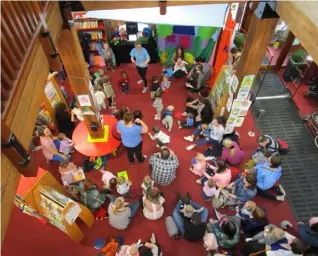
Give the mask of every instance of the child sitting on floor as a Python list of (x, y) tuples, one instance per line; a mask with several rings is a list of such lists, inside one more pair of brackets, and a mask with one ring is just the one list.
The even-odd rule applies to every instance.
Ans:
[(73, 172), (77, 171), (77, 168), (75, 164), (71, 162), (67, 161), (69, 160), (65, 160), (61, 162), (60, 161), (59, 167), (59, 171), (61, 175), (62, 176), (63, 176), (71, 172)]
[(167, 76), (165, 75), (163, 76), (162, 77), (162, 81), (160, 85), (161, 90), (164, 92), (168, 92), (168, 87), (169, 89), (171, 85), (171, 81), (169, 81)]
[(123, 177), (122, 176), (117, 178), (117, 193), (122, 196), (129, 196), (130, 192), (130, 188), (132, 184), (131, 181), (127, 180)]
[(149, 190), (154, 186), (154, 181), (150, 178), (151, 177), (147, 175), (147, 176), (144, 177), (143, 182), (141, 185), (141, 187), (143, 190), (143, 195), (147, 196), (145, 195), (147, 195)]
[(285, 232), (283, 229), (279, 228), (274, 225), (270, 224), (271, 225), (266, 226), (263, 232), (261, 232), (257, 234), (251, 238), (247, 238), (246, 241), (256, 241), (261, 244), (270, 245), (275, 244), (279, 245), (280, 244), (285, 244), (288, 242), (286, 238), (285, 237)]
[(179, 57), (179, 59), (178, 57), (176, 63), (174, 67), (174, 72), (172, 73), (174, 73), (179, 70), (181, 70), (187, 74), (188, 74), (186, 67), (187, 63), (188, 64), (187, 62), (182, 60), (183, 59)]
[(59, 133), (58, 136), (58, 138), (60, 142), (59, 152), (64, 154), (65, 155), (70, 155), (71, 152), (72, 154), (73, 149), (73, 145), (72, 141), (69, 138), (68, 139), (64, 133)]
[(184, 217), (185, 218), (189, 220), (191, 220), (193, 213), (197, 212), (198, 213), (202, 212), (204, 209), (204, 207), (199, 208), (201, 209), (196, 209), (190, 204), (185, 204), (181, 205), (180, 211), (181, 213)]
[(157, 141), (157, 147), (161, 148), (162, 147), (170, 143), (170, 136), (169, 136), (160, 130), (158, 126), (153, 126), (152, 130), (155, 134), (154, 136), (150, 133), (148, 133), (151, 139)]
[(191, 160), (191, 167), (188, 169), (192, 172), (197, 175), (201, 177), (203, 176), (205, 171), (206, 171), (207, 165), (207, 163), (204, 155), (200, 153), (197, 153), (196, 157)]
[(168, 130), (170, 133), (173, 125), (173, 115), (174, 107), (175, 106), (169, 105), (163, 113), (164, 119), (163, 117), (162, 123)]
[(126, 72), (125, 71), (121, 71), (120, 76), (120, 80), (119, 78), (118, 84), (123, 94), (127, 94), (128, 93), (130, 88), (129, 85), (129, 78)]
[(155, 93), (160, 90), (160, 86), (159, 81), (157, 76), (153, 76), (152, 78), (152, 82), (150, 88), (150, 96), (152, 100), (155, 99)]
[(253, 213), (256, 208), (256, 206), (255, 202), (251, 201), (247, 201), (241, 209), (238, 206), (235, 208), (237, 213), (236, 216), (243, 220), (253, 218)]
[(178, 121), (179, 129), (186, 128), (190, 128), (194, 126), (194, 114), (192, 113), (188, 113), (186, 119), (186, 121)]
[(162, 92), (158, 91), (156, 92), (155, 93), (155, 100), (153, 104), (153, 107), (155, 107), (156, 111), (157, 114), (156, 114), (154, 119), (156, 120), (160, 120), (161, 118), (161, 112), (163, 108), (162, 96)]
[(216, 183), (213, 179), (209, 179), (203, 183), (203, 187), (202, 196), (204, 201), (208, 201), (212, 200), (213, 197), (216, 193), (217, 192)]
[(104, 189), (108, 189), (111, 190), (117, 186), (117, 179), (116, 177), (112, 172), (108, 171), (101, 170), (102, 176), (102, 182), (104, 183), (103, 187)]

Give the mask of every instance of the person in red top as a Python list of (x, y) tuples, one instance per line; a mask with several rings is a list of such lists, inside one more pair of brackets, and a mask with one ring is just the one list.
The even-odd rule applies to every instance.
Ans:
[(120, 87), (123, 94), (127, 94), (129, 91), (129, 78), (126, 72), (125, 71), (121, 71), (120, 78), (118, 82), (119, 87)]

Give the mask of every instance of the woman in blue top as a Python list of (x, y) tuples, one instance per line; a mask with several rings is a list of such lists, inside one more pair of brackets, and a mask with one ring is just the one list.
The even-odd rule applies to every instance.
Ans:
[(141, 80), (138, 81), (138, 84), (144, 83), (143, 93), (147, 92), (147, 80), (146, 76), (148, 63), (150, 62), (150, 57), (146, 49), (141, 46), (141, 41), (139, 40), (137, 40), (135, 44), (135, 48), (132, 49), (130, 53), (132, 63), (133, 63), (136, 65), (139, 76), (140, 74)]
[(245, 176), (247, 177), (240, 177), (230, 184), (229, 184), (227, 188), (233, 188), (234, 190), (234, 194), (236, 197), (236, 199), (242, 202), (247, 202), (245, 201), (253, 200), (256, 195), (257, 192), (256, 187), (256, 178), (254, 174), (249, 173)]
[(127, 154), (130, 164), (134, 165), (135, 156), (139, 163), (143, 163), (146, 157), (142, 153), (142, 141), (141, 134), (144, 134), (148, 132), (148, 128), (146, 124), (142, 120), (138, 119), (138, 118), (134, 120), (134, 113), (129, 111), (124, 114), (123, 120), (118, 121), (117, 126), (117, 130), (121, 135), (121, 139), (123, 144), (127, 150)]
[[(281, 185), (277, 186), (275, 186), (275, 184), (280, 178), (282, 174), (281, 162), (280, 158), (276, 156), (273, 156), (269, 158), (270, 164), (266, 163), (258, 165), (255, 167), (257, 179), (257, 193), (261, 196), (268, 198), (272, 200), (284, 201), (285, 193), (284, 189)], [(275, 194), (271, 193), (274, 192)]]

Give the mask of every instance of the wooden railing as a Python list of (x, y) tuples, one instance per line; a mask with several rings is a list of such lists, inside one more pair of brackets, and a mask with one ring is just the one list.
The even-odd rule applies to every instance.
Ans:
[(1, 110), (2, 116), (4, 115), (13, 95), (19, 80), (21, 72), (25, 64), (30, 51), (32, 48), (41, 28), (41, 14), (46, 6), (46, 2), (42, 1), (42, 3), (28, 1), (24, 2), (20, 1), (1, 1), (1, 30), (2, 34), (1, 39), (1, 98)]

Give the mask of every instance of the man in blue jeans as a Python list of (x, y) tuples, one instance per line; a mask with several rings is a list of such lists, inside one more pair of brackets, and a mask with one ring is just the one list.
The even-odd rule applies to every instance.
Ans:
[[(185, 239), (189, 241), (197, 241), (202, 240), (204, 236), (206, 231), (206, 222), (208, 218), (208, 210), (200, 205), (190, 200), (189, 194), (187, 192), (187, 197), (182, 201), (178, 195), (178, 201), (176, 206), (174, 209), (173, 214), (173, 218), (178, 229)], [(183, 217), (180, 211), (183, 204), (189, 204), (196, 210), (203, 208), (203, 210), (199, 212), (201, 213), (195, 212), (192, 215), (191, 220), (188, 219)]]

